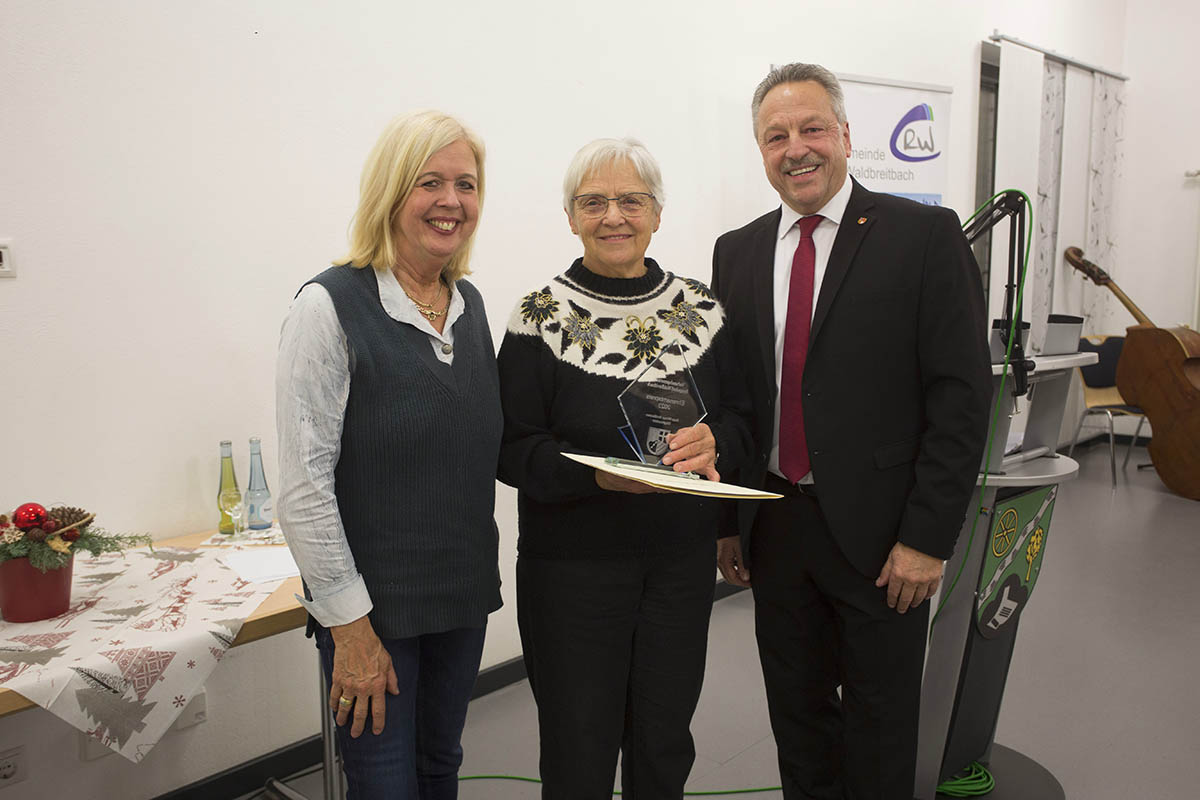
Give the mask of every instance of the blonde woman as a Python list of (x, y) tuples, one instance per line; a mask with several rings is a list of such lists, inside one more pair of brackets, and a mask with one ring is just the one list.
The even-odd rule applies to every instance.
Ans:
[(277, 414), (280, 449), (280, 521), (305, 582), (305, 605), (323, 661), (351, 798), (455, 798), (461, 733), (480, 660), (488, 614), (500, 606), (496, 530), (493, 519), (495, 475), (503, 422), (492, 342), (480, 293), (464, 279), (484, 194), (484, 146), (479, 138), (451, 116), (428, 111), (401, 115), (387, 126), (364, 166), (349, 255), (302, 286), (283, 325), (277, 371)]

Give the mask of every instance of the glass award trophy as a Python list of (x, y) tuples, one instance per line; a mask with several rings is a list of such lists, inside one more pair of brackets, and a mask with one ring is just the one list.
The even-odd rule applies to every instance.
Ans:
[[(641, 464), (671, 470), (661, 464), (661, 459), (669, 450), (667, 436), (682, 428), (693, 426), (705, 418), (706, 410), (688, 363), (676, 341), (661, 351), (617, 397), (627, 423), (620, 431)], [(660, 359), (665, 352), (678, 356), (683, 365), (683, 369), (669, 374)]]

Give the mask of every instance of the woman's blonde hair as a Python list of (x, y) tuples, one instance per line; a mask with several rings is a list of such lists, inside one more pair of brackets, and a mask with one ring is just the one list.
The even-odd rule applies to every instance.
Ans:
[[(484, 164), (485, 150), (482, 140), (462, 123), (441, 111), (426, 110), (401, 114), (389, 122), (366, 160), (360, 182), (360, 200), (352, 222), (349, 254), (334, 263), (359, 268), (371, 265), (380, 268), (390, 268), (396, 263), (397, 253), (393, 223), (396, 214), (409, 197), (425, 164), (434, 153), (457, 141), (465, 141), (473, 152), (476, 160), (478, 205), (482, 209), (485, 186)], [(474, 241), (474, 231), (442, 270), (442, 275), (450, 282), (470, 273), (469, 260)]]

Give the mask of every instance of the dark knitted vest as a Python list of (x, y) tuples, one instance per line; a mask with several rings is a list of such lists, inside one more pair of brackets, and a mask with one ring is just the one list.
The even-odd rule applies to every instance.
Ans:
[(375, 272), (370, 268), (332, 267), (313, 279), (329, 291), (348, 344), (351, 379), (334, 487), (348, 543), (373, 602), (370, 621), (380, 638), (400, 638), (485, 624), (487, 614), (501, 606), (497, 559), (498, 535), (493, 516), (497, 463), (503, 425), (494, 352), (480, 294), (463, 279), (455, 284), (465, 303), (465, 311), (454, 325), (454, 358), (451, 366), (437, 360), (427, 334), (389, 317), (381, 305)]

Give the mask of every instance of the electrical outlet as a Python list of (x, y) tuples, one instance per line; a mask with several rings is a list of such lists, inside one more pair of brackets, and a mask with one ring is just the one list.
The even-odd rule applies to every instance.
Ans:
[(0, 790), (22, 781), (26, 778), (26, 767), (23, 747), (17, 747), (0, 753)]
[(206, 693), (202, 688), (190, 701), (172, 725), (172, 730), (182, 730), (203, 722), (207, 719)]
[(0, 239), (0, 278), (16, 278), (16, 270), (15, 261), (13, 260), (12, 243), (10, 239)]

